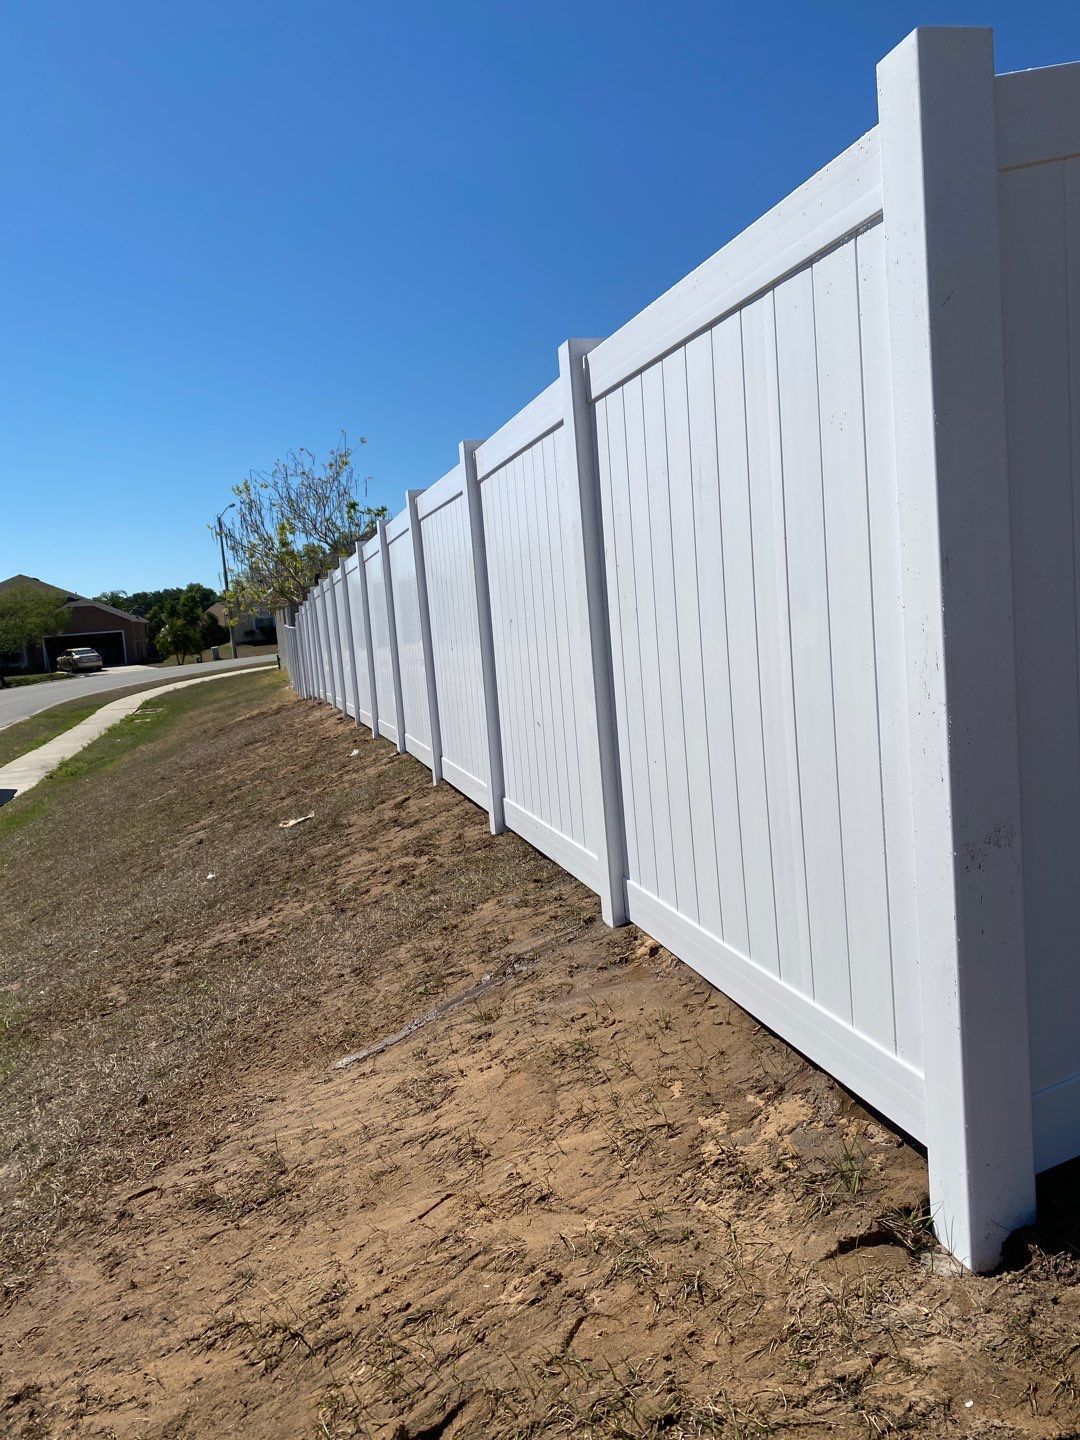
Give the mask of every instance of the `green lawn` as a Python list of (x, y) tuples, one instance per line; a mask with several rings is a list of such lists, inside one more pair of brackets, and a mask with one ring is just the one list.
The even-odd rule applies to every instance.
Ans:
[[(146, 692), (146, 702), (152, 708), (127, 716), (76, 754), (64, 761), (34, 788), (0, 808), (0, 842), (44, 812), (60, 789), (72, 782), (111, 766), (132, 750), (170, 730), (191, 712), (226, 702), (242, 682), (254, 698), (277, 689), (286, 681), (277, 671), (241, 671), (227, 677), (231, 683), (223, 681), (209, 690), (188, 688), (156, 697), (152, 689)], [(114, 692), (99, 698), (99, 703), (84, 702), (89, 713), (119, 696)], [(0, 732), (0, 742), (12, 731), (48, 717), (44, 714)]]
[(97, 696), (77, 699), (55, 706), (0, 730), (0, 766), (46, 743), (92, 714), (102, 705), (117, 697), (116, 692), (106, 693)]
[(42, 683), (50, 683), (59, 680), (68, 680), (73, 678), (68, 672), (60, 671), (54, 671), (49, 673), (33, 674), (9, 674), (5, 677), (7, 687), (14, 688)]
[[(0, 730), (0, 766), (44, 744), (89, 716), (103, 705), (127, 695), (143, 690), (149, 691), (160, 687), (161, 680), (143, 680), (130, 686), (64, 702)], [(205, 672), (193, 666), (184, 668), (195, 672), (183, 678), (197, 678)], [(250, 647), (240, 647), (242, 656)], [(268, 653), (276, 653), (276, 648), (271, 646)]]
[[(260, 655), (275, 655), (278, 651), (278, 644), (274, 643), (259, 645), (239, 644), (237, 658)], [(220, 658), (224, 660), (232, 658), (230, 646), (226, 643), (219, 647)], [(170, 657), (160, 662), (162, 667), (175, 666), (177, 662), (174, 657)], [(202, 651), (202, 661), (211, 663), (211, 653), (209, 649)], [(194, 664), (192, 657), (188, 657), (187, 664)]]

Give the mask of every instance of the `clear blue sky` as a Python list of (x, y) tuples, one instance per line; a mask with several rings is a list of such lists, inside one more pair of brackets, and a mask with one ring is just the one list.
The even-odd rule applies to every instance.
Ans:
[(994, 24), (999, 71), (1080, 58), (1078, 4), (720, 3), (496, 3), (335, 0), (0, 0), (0, 161), (5, 209), (0, 242), (0, 577), (22, 570), (87, 593), (216, 580), (217, 558), (206, 524), (236, 481), (294, 445), (325, 451), (343, 430), (370, 438), (360, 457), (375, 501), (399, 510), (404, 488), (428, 484), (452, 465), (460, 437), (485, 437), (554, 377), (558, 342), (570, 335), (607, 335), (875, 123), (874, 63), (917, 23)]

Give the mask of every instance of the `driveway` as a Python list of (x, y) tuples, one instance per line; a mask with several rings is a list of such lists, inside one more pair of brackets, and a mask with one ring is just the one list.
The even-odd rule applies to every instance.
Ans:
[(184, 679), (273, 662), (273, 653), (242, 657), (238, 660), (227, 660), (182, 666), (132, 665), (107, 670), (97, 674), (79, 675), (69, 680), (0, 689), (0, 729), (69, 700), (137, 685), (167, 684)]

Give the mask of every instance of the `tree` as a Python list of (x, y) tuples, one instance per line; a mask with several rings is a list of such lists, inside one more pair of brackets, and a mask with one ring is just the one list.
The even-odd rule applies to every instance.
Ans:
[(20, 656), (25, 647), (40, 646), (46, 637), (64, 633), (68, 626), (69, 616), (65, 595), (58, 591), (37, 586), (20, 584), (12, 586), (0, 593), (0, 655)]
[(121, 589), (107, 590), (94, 597), (100, 603), (112, 605), (140, 618), (148, 619), (153, 611), (161, 613), (169, 602), (182, 602), (186, 605), (194, 605), (200, 614), (222, 598), (221, 594), (198, 582), (190, 582), (187, 586), (135, 592), (129, 593)]
[(225, 597), (231, 614), (299, 605), (318, 576), (374, 533), (379, 520), (390, 517), (386, 507), (366, 505), (367, 477), (358, 480), (353, 465), (353, 449), (344, 435), (322, 463), (308, 450), (291, 451), (268, 472), (254, 472), (232, 490), (236, 498), (236, 519), (224, 529), (225, 541), (238, 572)]
[(119, 589), (105, 591), (93, 597), (96, 602), (124, 610), (128, 610), (128, 597), (126, 591)]
[(215, 617), (208, 613), (212, 605), (221, 601), (223, 596), (200, 582), (191, 582), (184, 587), (169, 587), (153, 591), (126, 592), (120, 589), (107, 590), (94, 597), (100, 603), (112, 605), (147, 621), (149, 638), (159, 654), (176, 653), (172, 649), (159, 647), (158, 638), (168, 621), (182, 619), (199, 631), (199, 643), (191, 648), (194, 653), (223, 642), (228, 634)]
[(155, 637), (157, 646), (160, 652), (174, 655), (178, 664), (183, 664), (189, 654), (194, 655), (200, 654), (202, 649), (202, 637), (198, 626), (177, 613), (165, 622)]

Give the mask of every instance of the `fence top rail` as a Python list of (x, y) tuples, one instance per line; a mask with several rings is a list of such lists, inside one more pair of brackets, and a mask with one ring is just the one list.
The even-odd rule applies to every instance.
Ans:
[(875, 127), (589, 353), (587, 362), (591, 399), (595, 400), (829, 249), (880, 216), (882, 208), (878, 134)]
[(1080, 62), (1002, 74), (995, 77), (995, 101), (998, 168), (1004, 170), (1080, 155)]
[(556, 380), (491, 436), (477, 447), (475, 454), (477, 479), (481, 481), (561, 424), (563, 419), (563, 402), (561, 382)]
[(447, 473), (417, 495), (417, 512), (421, 521), (430, 516), (463, 493), (465, 481), (463, 466), (459, 462)]
[(398, 539), (409, 531), (411, 526), (411, 519), (408, 504), (404, 509), (391, 519), (385, 522), (386, 537), (388, 544)]
[(381, 533), (377, 527), (375, 534), (367, 541), (362, 545), (361, 552), (365, 565), (369, 563), (374, 559), (381, 556)]
[(359, 568), (359, 561), (357, 557), (354, 549), (344, 560), (341, 567), (343, 575), (347, 576), (358, 572)]

